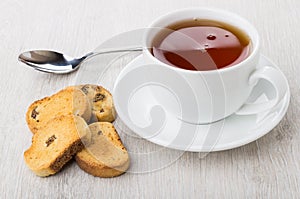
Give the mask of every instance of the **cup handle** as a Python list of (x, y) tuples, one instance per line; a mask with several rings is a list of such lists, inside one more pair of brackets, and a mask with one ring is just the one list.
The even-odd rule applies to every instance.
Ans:
[(283, 73), (279, 70), (269, 66), (265, 66), (265, 67), (259, 69), (255, 71), (250, 75), (249, 82), (250, 85), (254, 85), (257, 83), (259, 79), (264, 79), (271, 83), (272, 84), (274, 88), (276, 93), (276, 97), (266, 102), (260, 103), (246, 103), (234, 114), (241, 115), (247, 115), (260, 113), (273, 108), (274, 107), (282, 100), (286, 93), (288, 89), (288, 84), (286, 79)]

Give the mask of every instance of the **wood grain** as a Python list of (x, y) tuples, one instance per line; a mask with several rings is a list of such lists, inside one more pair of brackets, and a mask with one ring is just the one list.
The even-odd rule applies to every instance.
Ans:
[[(300, 190), (300, 107), (300, 66), (300, 39), (300, 23), (299, 16), (300, 2), (296, 0), (237, 1), (233, 0), (224, 1), (214, 0), (209, 1), (189, 0), (184, 1), (178, 0), (117, 1), (77, 0), (78, 1), (64, 0), (41, 1), (1, 0), (0, 5), (1, 10), (0, 17), (0, 67), (1, 99), (0, 108), (1, 112), (0, 125), (1, 130), (0, 143), (0, 198), (120, 198), (299, 198)], [(160, 157), (146, 156), (140, 159), (132, 159), (134, 166), (138, 166), (141, 171), (160, 166), (168, 162), (167, 166), (147, 173), (128, 173), (117, 178), (109, 179), (96, 178), (85, 173), (73, 162), (67, 165), (63, 171), (54, 176), (46, 178), (36, 177), (26, 166), (23, 159), (23, 153), (30, 145), (32, 136), (25, 123), (25, 112), (31, 102), (44, 96), (52, 94), (67, 85), (76, 84), (76, 73), (63, 76), (39, 73), (17, 62), (17, 57), (20, 52), (29, 49), (41, 48), (56, 49), (74, 56), (79, 56), (95, 48), (101, 43), (113, 35), (126, 31), (147, 26), (152, 20), (169, 11), (181, 8), (195, 6), (209, 6), (227, 9), (243, 16), (256, 26), (262, 38), (262, 53), (274, 60), (288, 78), (292, 95), (288, 113), (276, 128), (260, 139), (242, 147), (226, 151), (211, 153), (204, 157), (200, 153), (181, 152), (165, 148)], [(132, 151), (158, 151), (160, 147), (137, 137), (118, 121), (121, 136), (128, 149)], [(115, 76), (107, 76), (107, 86), (111, 87)], [(125, 65), (129, 60), (119, 63), (114, 63), (116, 69)], [(172, 162), (173, 157), (180, 157)]]

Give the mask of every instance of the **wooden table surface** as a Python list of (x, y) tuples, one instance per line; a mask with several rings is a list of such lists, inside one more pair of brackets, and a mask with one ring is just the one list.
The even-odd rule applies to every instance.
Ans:
[[(0, 198), (192, 198), (299, 198), (300, 192), (300, 90), (300, 65), (300, 39), (300, 0), (268, 0), (262, 1), (230, 0), (226, 1), (214, 0), (207, 1), (197, 0), (136, 0), (122, 1), (112, 0), (108, 1), (100, 0), (62, 0), (41, 1), (1, 0), (0, 5), (0, 67), (1, 99), (0, 108), (1, 112), (0, 125), (1, 132), (0, 141)], [(113, 35), (139, 28), (143, 28), (159, 16), (175, 9), (196, 6), (207, 6), (225, 9), (236, 13), (248, 19), (258, 30), (262, 39), (262, 53), (274, 61), (288, 78), (291, 91), (291, 100), (287, 114), (275, 129), (261, 138), (249, 144), (235, 149), (207, 154), (186, 152), (184, 153), (166, 148), (160, 157), (146, 156), (140, 159), (132, 157), (132, 165), (136, 170), (116, 178), (108, 179), (97, 178), (85, 173), (73, 161), (56, 175), (46, 178), (37, 177), (24, 164), (23, 153), (31, 144), (31, 134), (26, 125), (24, 116), (27, 108), (32, 101), (51, 94), (68, 85), (74, 84), (78, 80), (77, 73), (62, 76), (46, 74), (35, 71), (19, 63), (17, 59), (18, 54), (24, 50), (40, 48), (55, 49), (74, 56), (79, 56), (93, 49)], [(136, 136), (121, 124), (120, 134), (129, 151), (148, 152), (160, 149), (160, 147)], [(108, 82), (113, 83), (114, 77), (108, 76)], [(119, 63), (120, 68), (125, 63)]]

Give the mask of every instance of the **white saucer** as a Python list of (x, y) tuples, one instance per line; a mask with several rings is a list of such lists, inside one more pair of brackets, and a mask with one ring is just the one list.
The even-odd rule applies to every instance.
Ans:
[[(203, 152), (218, 151), (230, 149), (238, 147), (254, 141), (263, 136), (273, 129), (281, 120), (284, 116), (288, 107), (290, 99), (290, 91), (288, 90), (282, 101), (273, 109), (266, 112), (254, 115), (241, 116), (234, 114), (220, 121), (211, 124), (203, 125), (197, 125), (186, 123), (176, 118), (172, 115), (168, 113), (161, 107), (157, 103), (150, 90), (145, 87), (137, 85), (138, 89), (133, 92), (126, 92), (132, 94), (127, 96), (120, 96), (121, 91), (126, 89), (126, 80), (125, 75), (133, 69), (141, 65), (146, 65), (141, 55), (128, 64), (118, 77), (113, 90), (116, 110), (121, 120), (134, 132), (145, 139), (149, 141), (165, 147), (186, 151)], [(272, 87), (266, 82), (260, 81), (253, 90), (252, 97), (256, 101), (267, 100), (266, 96), (272, 95)], [(264, 56), (261, 56), (258, 67), (267, 65), (278, 68), (273, 63)]]

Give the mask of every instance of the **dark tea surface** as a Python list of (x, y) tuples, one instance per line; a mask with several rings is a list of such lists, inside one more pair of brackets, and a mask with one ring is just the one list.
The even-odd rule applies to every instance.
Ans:
[(156, 36), (152, 44), (152, 53), (156, 58), (165, 63), (182, 69), (203, 71), (219, 69), (232, 66), (242, 61), (247, 58), (250, 52), (250, 39), (244, 32), (230, 25), (215, 21), (194, 19), (176, 23), (166, 27), (167, 29)]

